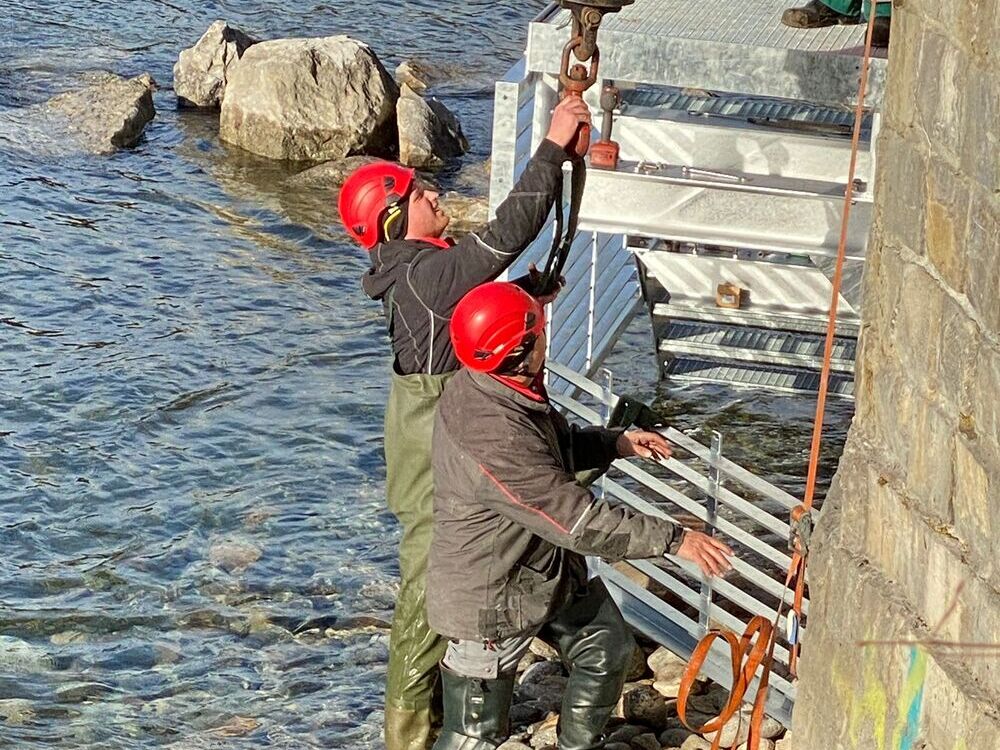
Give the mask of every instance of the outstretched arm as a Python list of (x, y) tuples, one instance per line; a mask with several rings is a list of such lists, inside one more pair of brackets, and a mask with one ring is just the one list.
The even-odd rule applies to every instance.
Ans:
[(476, 286), (494, 279), (510, 266), (537, 236), (545, 224), (555, 200), (560, 200), (562, 164), (568, 157), (565, 148), (582, 122), (589, 122), (590, 114), (586, 105), (576, 97), (564, 99), (555, 109), (547, 136), (541, 143), (512, 191), (497, 209), (497, 217), (481, 229), (466, 236), (454, 248), (422, 255), (411, 267), (412, 287), (425, 291), (422, 302), (439, 314), (448, 315), (465, 293)]

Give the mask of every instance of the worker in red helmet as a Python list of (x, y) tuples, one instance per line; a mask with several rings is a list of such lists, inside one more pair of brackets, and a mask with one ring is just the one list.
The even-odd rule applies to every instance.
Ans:
[(518, 662), (536, 634), (556, 646), (569, 670), (558, 727), (559, 750), (588, 750), (602, 746), (601, 735), (618, 700), (635, 645), (621, 615), (600, 578), (588, 581), (585, 554), (613, 560), (660, 557), (669, 553), (697, 564), (708, 575), (729, 571), (730, 548), (712, 537), (599, 499), (575, 481), (574, 473), (597, 468), (605, 470), (619, 457), (665, 458), (672, 450), (660, 433), (571, 426), (549, 403), (542, 381), (546, 342), (543, 306), (515, 285), (496, 282), (475, 288), (457, 305), (450, 326), (454, 349), (464, 367), (448, 384), (440, 401), (433, 432), (434, 520), (427, 595), (430, 626), (450, 639), (442, 664), (445, 722), (434, 750), (484, 750), (501, 745), (509, 734), (507, 717)]
[(565, 149), (582, 123), (589, 122), (589, 109), (577, 98), (567, 98), (556, 107), (547, 133), (508, 198), (498, 206), (494, 221), (454, 243), (443, 235), (450, 220), (438, 203), (438, 194), (414, 176), (414, 171), (386, 161), (361, 167), (346, 180), (339, 197), (340, 214), (347, 232), (370, 252), (371, 267), (362, 280), (363, 289), (371, 298), (382, 301), (394, 355), (391, 390), (385, 416), (386, 485), (388, 505), (403, 527), (399, 553), (401, 583), (393, 619), (386, 690), (385, 735), (386, 750), (423, 750), (430, 747), (432, 730), (432, 699), (445, 643), (426, 623), (425, 580), (432, 521), (431, 434), (435, 405), (445, 383), (459, 367), (449, 339), (448, 326), (455, 305), (471, 288), (498, 277), (542, 230), (559, 191), (562, 163), (569, 158)]

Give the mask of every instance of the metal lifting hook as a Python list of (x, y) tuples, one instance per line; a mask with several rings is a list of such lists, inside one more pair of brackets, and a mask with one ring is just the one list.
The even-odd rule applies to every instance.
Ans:
[[(563, 49), (560, 73), (560, 82), (563, 89), (563, 96), (582, 96), (598, 79), (600, 60), (600, 51), (597, 44), (598, 30), (605, 14), (618, 12), (625, 6), (632, 4), (633, 0), (561, 0), (561, 6), (572, 11), (573, 19), (571, 37)], [(590, 125), (581, 125), (576, 136), (566, 149), (579, 158), (586, 156), (590, 143)], [(571, 51), (578, 62), (571, 65), (570, 58)], [(590, 62), (589, 70), (583, 63)], [(606, 134), (604, 140), (608, 140), (610, 135)]]

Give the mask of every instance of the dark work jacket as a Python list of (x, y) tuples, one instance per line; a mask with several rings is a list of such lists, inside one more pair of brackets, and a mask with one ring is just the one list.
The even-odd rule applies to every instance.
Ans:
[(372, 268), (362, 277), (362, 286), (368, 296), (383, 302), (395, 358), (395, 369), (400, 374), (443, 374), (460, 368), (449, 339), (449, 322), (455, 306), (469, 290), (500, 275), (536, 237), (543, 227), (556, 198), (560, 183), (561, 164), (568, 158), (565, 150), (551, 141), (543, 140), (510, 194), (498, 208), (496, 218), (480, 230), (464, 237), (452, 247), (440, 248), (428, 242), (400, 240), (379, 244), (372, 252)]
[(574, 472), (595, 468), (606, 469), (617, 456), (616, 441), (622, 430), (571, 426), (546, 400), (538, 401), (486, 375), (463, 369), (448, 383), (440, 399), (433, 432), (434, 520), (427, 584), (427, 616), (432, 629), (445, 637), (474, 640), (496, 640), (533, 632), (553, 616), (586, 580), (585, 554), (613, 560), (659, 557), (680, 545), (680, 529), (668, 521), (598, 499), (575, 481)]

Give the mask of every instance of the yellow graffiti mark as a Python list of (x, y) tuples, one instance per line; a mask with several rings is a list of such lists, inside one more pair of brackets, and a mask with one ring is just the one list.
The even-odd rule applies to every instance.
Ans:
[(834, 666), (833, 675), (834, 686), (840, 697), (840, 704), (846, 707), (848, 722), (848, 733), (853, 748), (862, 748), (862, 733), (870, 725), (875, 745), (873, 749), (866, 741), (863, 746), (867, 750), (886, 750), (887, 722), (889, 703), (886, 692), (879, 679), (875, 667), (877, 654), (873, 652), (871, 647), (865, 647), (862, 656), (864, 666), (863, 685), (859, 696), (857, 688), (856, 680), (844, 675), (838, 663)]

